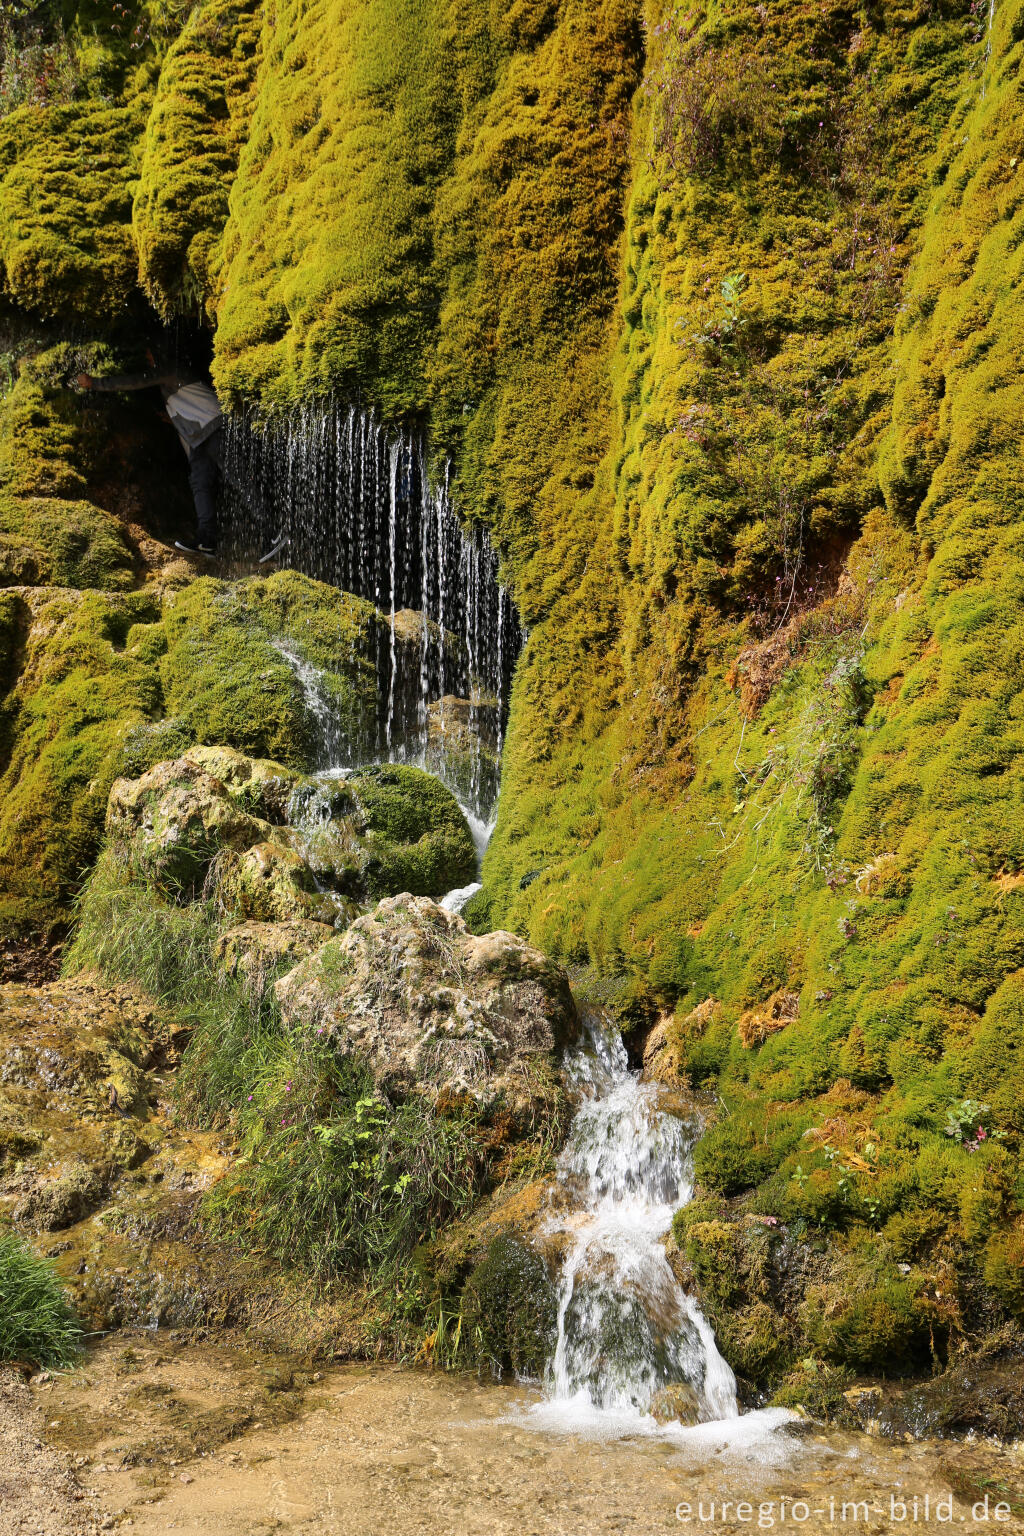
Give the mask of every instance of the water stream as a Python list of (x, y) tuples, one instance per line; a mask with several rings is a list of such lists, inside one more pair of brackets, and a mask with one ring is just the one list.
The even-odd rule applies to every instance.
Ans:
[(664, 1240), (676, 1210), (690, 1199), (693, 1190), (691, 1150), (700, 1126), (666, 1110), (662, 1089), (632, 1071), (619, 1036), (591, 1020), (582, 1045), (567, 1067), (582, 1097), (559, 1166), (558, 1178), (570, 1208), (551, 1219), (547, 1231), (564, 1235), (566, 1242), (558, 1284), (557, 1340), (545, 1383), (545, 1401), (532, 1411), (552, 1427), (601, 1429), (619, 1433), (654, 1427), (648, 1412), (660, 1392), (671, 1418), (681, 1409), (686, 1418), (705, 1422), (737, 1419), (736, 1382), (697, 1303), (682, 1290), (666, 1258)]
[[(319, 403), (261, 428), (243, 418), (230, 428), (229, 463), (238, 482), (269, 487), (258, 515), (236, 506), (232, 534), (241, 549), (287, 532), (287, 564), (369, 600), (388, 618), (386, 655), (378, 658), (378, 693), (387, 705), (377, 760), (415, 762), (445, 779), (461, 804), (481, 859), (490, 836), (496, 779), (488, 782), (481, 763), (468, 786), (454, 782), (430, 734), (431, 711), (439, 706), (442, 736), (449, 713), (465, 739), (480, 742), (488, 713), (498, 721), (494, 749), (498, 755), (511, 672), (522, 638), (513, 609), (498, 581), (497, 559), (481, 534), (464, 530), (449, 502), (448, 483), (431, 484), (420, 444), (387, 432), (369, 416)], [(546, 1234), (561, 1241), (556, 1343), (546, 1374), (544, 1399), (530, 1410), (546, 1427), (614, 1434), (658, 1430), (650, 1410), (661, 1396), (659, 1415), (702, 1426), (735, 1424), (739, 1417), (735, 1380), (697, 1303), (683, 1291), (667, 1259), (664, 1243), (674, 1212), (693, 1195), (691, 1150), (700, 1126), (671, 1112), (659, 1087), (631, 1072), (621, 1038), (591, 1020), (583, 1044), (567, 1065), (581, 1099), (557, 1172), (564, 1199)], [(296, 673), (317, 741), (314, 770), (324, 784), (361, 766), (359, 750), (344, 738), (325, 679), (292, 644), (279, 640), (276, 647)], [(416, 609), (420, 640), (415, 678), (409, 678), (409, 645), (399, 643), (399, 614)], [(476, 882), (446, 894), (441, 904), (458, 912), (480, 887)], [(407, 732), (409, 689), (416, 694), (416, 731)], [(743, 1434), (756, 1428), (747, 1414)]]
[[(240, 412), (229, 418), (226, 430), (227, 501), (221, 538), (226, 558), (248, 563), (283, 538), (279, 563), (373, 603), (387, 621), (376, 654), (380, 708), (378, 756), (387, 761), (432, 763), (445, 755), (447, 737), (467, 746), (469, 759), (463, 794), (476, 817), (488, 822), (496, 790), (495, 762), (500, 757), (512, 674), (524, 637), (515, 606), (499, 580), (499, 560), (482, 527), (464, 524), (453, 503), (448, 469), (432, 479), (423, 442), (407, 431), (387, 428), (366, 412), (321, 399), (267, 420)], [(290, 657), (305, 688), (301, 656)]]

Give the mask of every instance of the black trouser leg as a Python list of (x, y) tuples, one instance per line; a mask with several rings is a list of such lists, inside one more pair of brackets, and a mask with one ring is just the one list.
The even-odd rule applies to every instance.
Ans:
[(217, 533), (216, 502), (215, 494), (222, 455), (222, 435), (219, 431), (192, 450), (189, 461), (189, 479), (196, 511), (198, 543), (210, 547), (215, 546)]

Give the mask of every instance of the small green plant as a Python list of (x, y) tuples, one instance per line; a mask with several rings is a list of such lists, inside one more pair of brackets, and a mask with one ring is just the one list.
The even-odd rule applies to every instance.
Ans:
[(32, 13), (27, 7), (5, 6), (0, 19), (0, 117), (22, 106), (42, 106), (69, 101), (76, 93), (82, 81), (80, 66), (60, 21), (56, 22), (49, 39), (41, 26), (31, 24)]
[(0, 1230), (0, 1360), (26, 1360), (47, 1367), (68, 1367), (78, 1354), (81, 1331), (65, 1293), (50, 1262), (37, 1255), (10, 1230)]
[(945, 1128), (946, 1136), (956, 1141), (969, 1152), (977, 1151), (986, 1140), (1005, 1140), (1005, 1132), (991, 1129), (987, 1122), (991, 1114), (990, 1105), (967, 1099), (948, 1109)]
[(860, 1183), (863, 1176), (871, 1177), (876, 1171), (877, 1145), (869, 1140), (864, 1146), (863, 1153), (851, 1159), (848, 1154), (830, 1144), (825, 1144), (823, 1150), (827, 1163), (839, 1174), (837, 1188), (842, 1201), (859, 1214), (865, 1215), (870, 1225), (878, 1226), (881, 1204), (875, 1196), (865, 1192)]

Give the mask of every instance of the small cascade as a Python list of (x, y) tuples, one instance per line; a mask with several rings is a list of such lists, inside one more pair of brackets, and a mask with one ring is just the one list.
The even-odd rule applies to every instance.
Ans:
[(431, 479), (423, 443), (413, 435), (386, 428), (368, 413), (319, 399), (278, 417), (260, 419), (244, 412), (229, 418), (226, 434), (226, 476), (229, 486), (222, 541), (228, 559), (249, 562), (284, 538), (280, 563), (374, 603), (388, 623), (378, 642), (377, 667), (381, 715), (377, 755), (389, 761), (433, 763), (458, 758), (460, 791), (478, 816), (486, 820), (493, 804), (512, 674), (524, 638), (516, 609), (498, 579), (498, 558), (482, 528), (465, 526), (453, 506), (447, 468), (439, 481)]
[(692, 1197), (692, 1146), (699, 1128), (658, 1107), (662, 1090), (630, 1071), (622, 1040), (590, 1024), (587, 1039), (569, 1067), (583, 1097), (559, 1164), (559, 1179), (573, 1209), (553, 1219), (548, 1231), (564, 1233), (567, 1241), (559, 1279), (557, 1344), (547, 1372), (546, 1399), (534, 1412), (554, 1427), (592, 1427), (602, 1419), (634, 1428), (653, 1422), (646, 1415), (657, 1392), (679, 1384), (691, 1403), (692, 1416), (704, 1423), (737, 1418), (736, 1379), (717, 1348), (712, 1330), (694, 1300), (682, 1291), (669, 1265), (662, 1243), (675, 1211)]
[(352, 749), (339, 722), (337, 708), (328, 691), (321, 671), (303, 658), (294, 646), (279, 638), (270, 642), (292, 669), (300, 685), (312, 729), (313, 760), (311, 765), (314, 772), (326, 771), (352, 757)]

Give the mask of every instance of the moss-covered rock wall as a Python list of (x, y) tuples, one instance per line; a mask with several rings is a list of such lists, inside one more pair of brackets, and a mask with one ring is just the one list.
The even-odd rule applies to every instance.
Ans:
[[(717, 1090), (727, 1111), (700, 1153), (709, 1227), (745, 1213), (840, 1232), (868, 1310), (911, 1309), (917, 1341), (956, 1331), (935, 1266), (987, 1275), (984, 1307), (1017, 1308), (1011, 1257), (1019, 1252), (1024, 861), (1021, 839), (1020, 416), (1023, 0), (710, 0), (686, 13), (655, 0), (387, 0), (204, 1), (185, 16), (154, 2), (111, 13), (97, 3), (46, 11), (66, 71), (0, 112), (0, 258), (7, 315), (106, 346), (118, 366), (157, 318), (204, 312), (213, 328), (213, 376), (228, 402), (276, 407), (327, 393), (423, 428), (463, 510), (491, 527), (530, 633), (516, 678), (499, 816), (473, 921), (516, 928), (555, 956), (627, 978), (628, 1005), (643, 1023), (660, 1014), (676, 1069)], [(62, 912), (95, 845), (96, 816), (126, 728), (220, 742), (302, 763), (298, 686), (267, 639), (264, 596), (198, 582), (172, 599), (145, 591), (136, 548), (90, 461), (90, 420), (59, 391), (61, 379), (25, 362), (4, 399), (0, 567), (7, 575), (4, 848), (29, 847), (10, 892), (18, 914), (34, 869)], [(29, 814), (37, 777), (75, 835)], [(881, 1270), (856, 1258), (860, 1241), (877, 1245)], [(55, 603), (47, 644), (31, 639)]]

